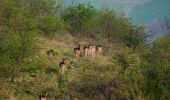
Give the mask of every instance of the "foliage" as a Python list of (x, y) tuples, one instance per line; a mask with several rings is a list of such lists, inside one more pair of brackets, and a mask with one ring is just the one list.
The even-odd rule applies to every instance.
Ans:
[(61, 21), (62, 20), (54, 16), (42, 16), (44, 17), (40, 17), (40, 22), (38, 26), (40, 30), (42, 30), (44, 34), (44, 36), (51, 38), (55, 37), (54, 36), (54, 33), (58, 30), (60, 30), (64, 28), (64, 23), (65, 22)]
[(170, 57), (170, 41), (169, 43), (170, 37), (168, 36), (166, 37), (165, 37), (158, 39), (154, 42), (152, 50), (150, 56), (148, 58), (148, 62), (145, 64), (143, 64), (147, 67), (145, 68), (146, 72), (146, 78), (144, 87), (145, 91), (145, 92), (150, 98), (157, 99), (167, 99), (169, 97), (170, 89), (169, 85), (167, 84), (170, 84), (169, 78), (170, 76)]
[(105, 9), (103, 10), (98, 12), (98, 15), (96, 17), (97, 21), (96, 32), (100, 33), (101, 35), (102, 33), (103, 39), (107, 39), (109, 43), (113, 43), (114, 42), (114, 38), (117, 37), (125, 36), (124, 35), (126, 32), (127, 34), (127, 28), (129, 28), (130, 24), (129, 20), (128, 19), (119, 17), (116, 12), (115, 12), (111, 10)]
[(56, 11), (56, 1), (54, 0), (31, 0), (27, 1), (21, 0), (19, 1), (22, 2), (25, 6), (26, 4), (26, 6), (31, 12), (34, 16), (41, 16), (54, 15)]
[(137, 48), (137, 47), (141, 45), (145, 45), (147, 41), (146, 40), (149, 34), (147, 33), (146, 32), (144, 28), (145, 27), (140, 26), (136, 26), (134, 27), (130, 27), (129, 31), (122, 37), (123, 40), (126, 45), (133, 50)]
[(17, 0), (6, 0), (2, 2), (2, 6), (0, 19), (2, 19), (1, 27), (0, 32), (0, 53), (1, 55), (0, 60), (1, 58), (0, 65), (2, 66), (0, 66), (2, 73), (7, 73), (5, 74), (1, 74), (1, 78), (5, 78), (3, 77), (9, 78), (13, 78), (17, 76), (17, 75), (20, 71), (23, 65), (22, 65), (25, 59), (32, 55), (35, 50), (35, 40), (36, 32), (34, 32), (36, 25), (33, 18), (29, 18), (31, 17), (31, 15), (28, 9), (27, 10), (25, 6), (23, 6), (21, 2)]
[(64, 15), (63, 14), (63, 18), (66, 23), (68, 27), (68, 30), (71, 32), (77, 32), (82, 33), (80, 32), (85, 33), (86, 33), (86, 32), (88, 29), (88, 27), (89, 29), (91, 24), (92, 26), (91, 22), (93, 18), (95, 15), (95, 11), (92, 5), (89, 3), (88, 5), (78, 4), (77, 6), (69, 7), (67, 9)]
[[(6, 68), (6, 71), (10, 71), (9, 72), (8, 74), (2, 74), (5, 75), (10, 75), (10, 77), (15, 77), (16, 75), (14, 74), (18, 74), (21, 68), (22, 64), (26, 58), (27, 58), (35, 52), (35, 48), (34, 43), (35, 45), (34, 37), (30, 36), (32, 35), (28, 33), (26, 34), (22, 34), (22, 37), (21, 34), (15, 33), (9, 33), (7, 37), (3, 39), (0, 43), (0, 50), (1, 58), (0, 56), (1, 61), (0, 62), (1, 66), (0, 67), (4, 69), (4, 70), (1, 70), (3, 73)], [(12, 75), (9, 74), (11, 73)], [(28, 37), (29, 35), (29, 39)]]

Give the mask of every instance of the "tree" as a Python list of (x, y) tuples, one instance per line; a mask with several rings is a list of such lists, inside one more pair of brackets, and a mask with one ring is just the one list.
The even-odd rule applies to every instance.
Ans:
[(113, 43), (113, 42), (115, 38), (116, 37), (120, 38), (121, 37), (128, 32), (128, 31), (130, 24), (130, 23), (128, 19), (119, 17), (116, 12), (115, 12), (111, 10), (105, 9), (99, 12), (99, 20), (98, 18), (99, 23), (98, 30), (101, 34), (102, 32), (103, 37), (107, 39), (109, 43)]
[(165, 99), (169, 98), (170, 88), (169, 84), (170, 84), (170, 50), (170, 36), (164, 36), (164, 37), (156, 39), (156, 41), (154, 41), (153, 46), (150, 52), (151, 52), (145, 60), (147, 59), (146, 69), (145, 67), (144, 72), (145, 79), (144, 90), (145, 95), (149, 96), (150, 98), (157, 99)]
[(57, 5), (55, 0), (21, 0), (19, 1), (23, 1), (23, 3), (31, 12), (34, 16), (41, 16), (54, 15), (56, 13), (56, 9)]
[(43, 31), (44, 35), (45, 36), (49, 38), (53, 38), (54, 36), (54, 34), (56, 31), (57, 30), (63, 29), (65, 27), (64, 22), (65, 21), (61, 21), (63, 20), (59, 18), (54, 16), (42, 16), (41, 18), (40, 16), (40, 21), (38, 27), (39, 25), (39, 29)]
[(77, 5), (72, 7), (68, 7), (64, 15), (63, 14), (63, 18), (67, 25), (67, 29), (71, 32), (74, 33), (78, 32), (79, 33), (84, 33), (88, 32), (89, 26), (90, 25), (92, 24), (89, 24), (91, 20), (92, 20), (95, 15), (95, 11), (92, 5), (90, 3), (86, 5), (80, 4)]
[(4, 1), (0, 4), (2, 7), (0, 10), (0, 17), (1, 21), (0, 26), (1, 26), (0, 33), (0, 69), (1, 73), (0, 77), (3, 78), (10, 78), (13, 80), (18, 74), (21, 70), (23, 65), (22, 64), (24, 63), (25, 59), (29, 58), (35, 51), (35, 38), (36, 34), (35, 30), (36, 26), (34, 17), (31, 16), (33, 16), (27, 8), (22, 4), (21, 0), (2, 0)]
[(144, 27), (140, 26), (136, 26), (132, 27), (133, 26), (129, 27), (129, 31), (127, 31), (127, 33), (122, 36), (122, 39), (127, 46), (133, 50), (134, 50), (138, 47), (137, 46), (141, 45), (145, 45), (146, 43), (146, 41), (148, 34), (145, 30)]
[(170, 18), (167, 18), (164, 20), (167, 32), (167, 34), (170, 34)]

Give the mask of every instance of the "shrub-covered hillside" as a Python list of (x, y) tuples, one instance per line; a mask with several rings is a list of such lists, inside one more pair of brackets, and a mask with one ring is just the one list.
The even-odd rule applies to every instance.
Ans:
[[(148, 42), (149, 32), (145, 30), (145, 27), (132, 24), (129, 18), (125, 18), (116, 13), (115, 11), (103, 8), (104, 9), (95, 9), (91, 3), (87, 4), (88, 5), (75, 3), (73, 4), (67, 4), (59, 0), (2, 0), (0, 4), (0, 100), (36, 100), (47, 91), (47, 100), (170, 100), (170, 36), (168, 32), (162, 37), (157, 39), (152, 43)], [(93, 57), (85, 57), (83, 47), (89, 44), (98, 45), (102, 45), (103, 49), (102, 54), (97, 54)], [(64, 74), (61, 74), (59, 65), (63, 58), (67, 58), (67, 65), (66, 63)], [(78, 44), (80, 44), (80, 59), (76, 59), (74, 53), (74, 49)], [(52, 54), (48, 54), (49, 50)], [(167, 21), (167, 27), (169, 25)]]

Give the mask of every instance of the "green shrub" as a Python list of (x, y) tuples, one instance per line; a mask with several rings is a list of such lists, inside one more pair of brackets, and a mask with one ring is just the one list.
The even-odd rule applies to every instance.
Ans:
[(54, 38), (55, 35), (54, 35), (56, 31), (60, 30), (64, 28), (64, 22), (62, 21), (63, 20), (54, 16), (42, 16), (41, 18), (40, 16), (39, 25), (38, 26), (40, 30), (43, 30), (41, 31), (45, 34), (43, 35), (49, 38)]
[(129, 31), (126, 33), (121, 37), (126, 45), (133, 50), (135, 50), (138, 46), (143, 45), (145, 45), (147, 41), (146, 38), (147, 40), (148, 34), (145, 29), (144, 27), (140, 26), (134, 26), (136, 27), (131, 26), (130, 28), (129, 26)]
[[(27, 33), (28, 34), (9, 33), (7, 37), (2, 40), (2, 42), (0, 42), (0, 55), (1, 53), (0, 60), (0, 66), (1, 64), (0, 68), (2, 68), (2, 73), (4, 70), (4, 73), (9, 73), (7, 74), (1, 74), (2, 78), (3, 76), (4, 75), (10, 75), (7, 77), (13, 77), (17, 76), (17, 75), (20, 71), (23, 66), (24, 66), (23, 63), (26, 58), (30, 57), (33, 53), (34, 51), (35, 53), (35, 45), (34, 36), (31, 36), (31, 34)], [(29, 38), (28, 35), (29, 34)]]
[(166, 37), (165, 37), (158, 39), (154, 42), (153, 47), (151, 51), (151, 53), (147, 59), (146, 57), (147, 62), (144, 65), (145, 75), (144, 73), (145, 78), (144, 91), (146, 95), (150, 98), (155, 99), (166, 99), (170, 97), (169, 95), (170, 91), (170, 86), (169, 88), (170, 80), (169, 82), (170, 76), (170, 43), (170, 37), (168, 36)]
[(91, 20), (94, 18), (95, 14), (95, 10), (91, 4), (90, 3), (87, 5), (79, 4), (75, 6), (71, 7), (68, 7), (66, 10), (66, 12), (63, 16), (63, 18), (66, 23), (67, 29), (72, 33), (78, 33), (76, 32), (80, 33), (85, 36), (86, 35), (87, 35), (89, 28), (91, 28), (90, 26), (94, 24), (90, 23), (94, 21)]

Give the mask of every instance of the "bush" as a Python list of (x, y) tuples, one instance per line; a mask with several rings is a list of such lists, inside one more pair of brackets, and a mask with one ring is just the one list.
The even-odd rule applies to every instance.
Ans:
[[(1, 53), (0, 60), (0, 66), (1, 64), (0, 68), (3, 69), (0, 71), (4, 72), (1, 74), (1, 77), (3, 77), (2, 75), (6, 75), (11, 78), (12, 76), (12, 78), (16, 76), (17, 76), (17, 75), (23, 66), (24, 65), (22, 65), (25, 59), (27, 58), (35, 52), (35, 45), (34, 36), (28, 33), (26, 34), (22, 33), (24, 34), (13, 33), (9, 33), (2, 41), (1, 39), (0, 46), (0, 55)], [(5, 73), (7, 74), (2, 74)]]
[(145, 45), (147, 41), (146, 40), (148, 36), (148, 34), (144, 28), (145, 27), (139, 26), (131, 27), (133, 26), (131, 26), (129, 31), (125, 34), (122, 36), (122, 39), (127, 46), (133, 50), (135, 50), (138, 46), (143, 45)]
[(71, 7), (69, 7), (66, 9), (66, 13), (63, 16), (63, 18), (66, 23), (67, 29), (72, 33), (77, 33), (77, 32), (82, 34), (82, 35), (86, 36), (90, 29), (88, 28), (91, 28), (91, 25), (95, 24), (90, 22), (93, 22), (93, 18), (95, 17), (95, 10), (91, 4), (90, 3), (87, 5), (79, 4), (75, 6)]
[(45, 34), (43, 35), (49, 38), (54, 38), (55, 35), (54, 35), (57, 30), (60, 30), (64, 28), (64, 22), (62, 21), (63, 20), (54, 16), (43, 16), (41, 17), (40, 17), (39, 21), (39, 25), (38, 26), (40, 30), (43, 30), (41, 31)]
[(170, 86), (169, 88), (170, 80), (170, 55), (170, 37), (168, 36), (160, 39), (158, 39), (154, 42), (153, 47), (151, 51), (151, 53), (147, 59), (148, 60), (146, 64), (144, 64), (145, 66), (145, 80), (144, 89), (145, 93), (149, 98), (156, 99), (166, 99), (170, 97), (169, 92), (170, 94)]

